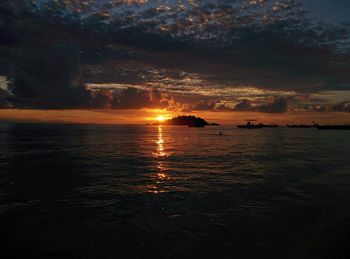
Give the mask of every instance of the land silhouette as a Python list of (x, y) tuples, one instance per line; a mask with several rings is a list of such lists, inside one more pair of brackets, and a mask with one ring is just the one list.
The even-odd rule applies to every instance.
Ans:
[(220, 124), (215, 123), (208, 123), (205, 119), (191, 115), (187, 116), (180, 116), (174, 117), (163, 122), (155, 122), (154, 125), (185, 125), (191, 127), (200, 127), (209, 126), (207, 125), (216, 126)]

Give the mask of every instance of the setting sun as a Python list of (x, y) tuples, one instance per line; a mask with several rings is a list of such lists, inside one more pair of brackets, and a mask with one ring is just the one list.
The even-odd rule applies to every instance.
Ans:
[(156, 117), (156, 120), (159, 122), (164, 122), (165, 121), (165, 117), (161, 115), (160, 115)]

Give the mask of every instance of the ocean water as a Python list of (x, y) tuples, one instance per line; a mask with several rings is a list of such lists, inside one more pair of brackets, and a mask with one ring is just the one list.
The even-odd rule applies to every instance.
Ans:
[(178, 126), (124, 126), (25, 124), (2, 124), (0, 128), (0, 214), (1, 258), (349, 258), (350, 228), (350, 131), (319, 131), (315, 129), (290, 129), (286, 128), (251, 130), (239, 130), (232, 126), (193, 128)]

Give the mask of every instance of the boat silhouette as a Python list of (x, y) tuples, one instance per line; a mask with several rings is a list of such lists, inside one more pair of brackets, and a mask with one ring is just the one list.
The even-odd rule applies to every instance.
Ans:
[(319, 124), (314, 122), (315, 127), (320, 130), (350, 130), (350, 124), (338, 125), (319, 125)]
[(272, 124), (264, 124), (260, 122), (256, 124), (252, 122), (255, 122), (259, 120), (259, 118), (255, 118), (257, 119), (249, 119), (245, 120), (248, 122), (245, 124), (237, 125), (238, 128), (245, 129), (252, 129), (269, 128), (275, 128), (279, 127), (278, 125), (274, 123)]
[(252, 123), (252, 122), (249, 121), (245, 124), (237, 125), (238, 128), (243, 129), (259, 129), (263, 127), (261, 123), (257, 124)]

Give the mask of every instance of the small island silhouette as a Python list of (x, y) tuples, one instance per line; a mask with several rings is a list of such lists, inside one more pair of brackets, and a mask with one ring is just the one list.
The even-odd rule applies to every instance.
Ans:
[(197, 117), (191, 115), (189, 116), (178, 116), (170, 119), (163, 122), (155, 122), (154, 125), (186, 125), (190, 127), (202, 127), (211, 125), (212, 126), (217, 126), (220, 124), (214, 123), (209, 123), (205, 120), (203, 118)]

